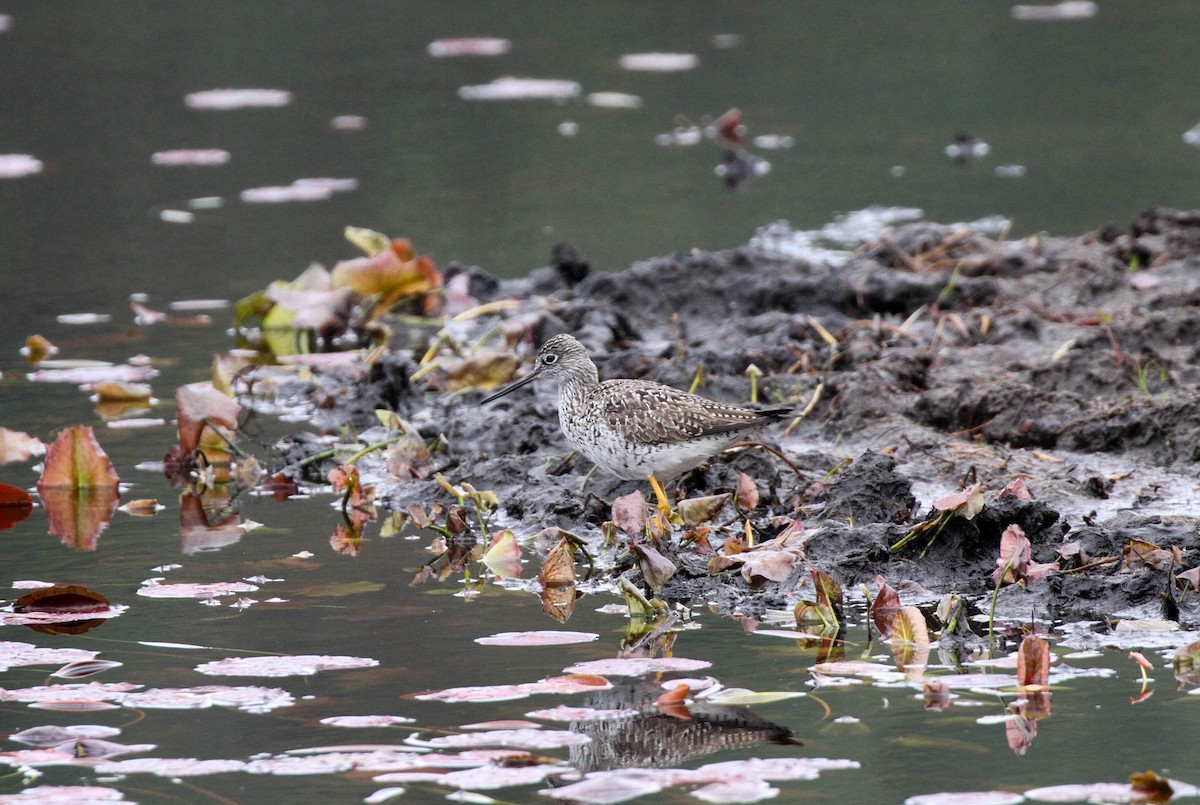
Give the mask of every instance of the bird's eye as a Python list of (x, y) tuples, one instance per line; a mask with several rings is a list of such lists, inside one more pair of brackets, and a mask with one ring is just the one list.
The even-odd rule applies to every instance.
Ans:
[(558, 358), (557, 354), (549, 353), (543, 357), (542, 362), (547, 365), (553, 364), (557, 362)]

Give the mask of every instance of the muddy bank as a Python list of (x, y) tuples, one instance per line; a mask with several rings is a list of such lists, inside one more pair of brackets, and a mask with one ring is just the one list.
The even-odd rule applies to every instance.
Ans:
[[(883, 228), (854, 250), (840, 249), (774, 224), (743, 247), (722, 252), (680, 254), (639, 262), (615, 274), (594, 273), (570, 249), (556, 251), (555, 264), (520, 280), (502, 281), (477, 268), (450, 267), (446, 277), (469, 304), (499, 302), (496, 314), (447, 324), (447, 332), (466, 345), (496, 326), (526, 365), (539, 344), (558, 332), (571, 332), (589, 349), (603, 377), (640, 377), (687, 389), (701, 372), (700, 394), (742, 404), (751, 398), (750, 364), (760, 369), (759, 403), (812, 408), (785, 435), (782, 425), (762, 434), (787, 460), (755, 447), (733, 449), (667, 487), (678, 499), (733, 492), (743, 472), (756, 482), (760, 501), (742, 514), (727, 506), (710, 526), (710, 547), (750, 525), (756, 543), (768, 541), (797, 520), (805, 529), (790, 545), (801, 558), (783, 580), (748, 578), (735, 567), (713, 575), (705, 546), (679, 545), (680, 529), (659, 547), (679, 570), (657, 594), (666, 601), (713, 602), (723, 611), (754, 618), (812, 596), (810, 566), (827, 572), (849, 591), (882, 575), (894, 585), (909, 582), (905, 604), (946, 592), (990, 598), (1002, 532), (1017, 523), (1031, 542), (1034, 562), (1060, 564), (1047, 578), (1002, 589), (1000, 611), (1024, 619), (1171, 618), (1195, 626), (1199, 595), (1179, 596), (1188, 582), (1175, 575), (1198, 565), (1196, 463), (1200, 453), (1197, 340), (1200, 335), (1200, 214), (1157, 209), (1120, 228), (1109, 226), (1081, 237), (1010, 240), (979, 228), (920, 223)], [(640, 487), (599, 474), (573, 455), (560, 432), (553, 388), (539, 383), (485, 407), (479, 390), (447, 391), (452, 384), (436, 373), (411, 381), (430, 334), (397, 324), (397, 348), (366, 371), (329, 370), (312, 381), (318, 424), (333, 428), (350, 418), (367, 427), (377, 406), (394, 408), (429, 442), (446, 437), (433, 462), (450, 480), (494, 491), (502, 504), (495, 521), (524, 537), (553, 526), (572, 532), (596, 546), (614, 499)], [(934, 514), (932, 502), (977, 482), (983, 485), (986, 504), (974, 519), (952, 518), (922, 557), (925, 537), (896, 552), (889, 547)], [(377, 495), (388, 509), (453, 500), (432, 479), (397, 481), (380, 474)], [(607, 570), (643, 583), (636, 559), (609, 549)], [(1015, 479), (1023, 479), (1030, 495), (997, 495)], [(300, 440), (285, 447), (284, 464), (307, 452)]]

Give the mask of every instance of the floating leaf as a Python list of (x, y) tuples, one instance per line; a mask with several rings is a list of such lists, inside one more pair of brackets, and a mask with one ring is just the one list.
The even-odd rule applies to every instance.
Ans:
[(14, 612), (38, 612), (80, 614), (88, 614), (107, 609), (110, 603), (104, 596), (79, 585), (65, 585), (36, 590), (18, 599), (13, 606)]
[(0, 484), (0, 530), (6, 529), (28, 518), (32, 510), (33, 503), (32, 498), (25, 490), (6, 484)]
[(160, 511), (166, 508), (153, 499), (138, 499), (129, 502), (119, 507), (120, 510), (132, 516), (143, 517), (155, 516)]
[(149, 400), (152, 390), (150, 386), (145, 384), (114, 381), (105, 381), (91, 385), (91, 390), (101, 402), (143, 402)]
[(570, 666), (563, 671), (569, 674), (586, 674), (628, 676), (640, 676), (665, 672), (690, 672), (710, 667), (712, 662), (675, 657), (650, 658), (636, 657), (634, 658), (619, 658), (582, 662)]
[(311, 675), (324, 670), (340, 670), (373, 667), (379, 664), (378, 660), (360, 657), (319, 655), (294, 655), (292, 656), (272, 656), (236, 657), (204, 663), (194, 668), (198, 673), (210, 675), (248, 676), (274, 677)]
[(55, 441), (47, 450), (43, 472), (38, 484), (39, 495), (45, 489), (78, 489), (82, 488), (117, 489), (119, 479), (108, 456), (98, 444), (91, 426), (75, 426), (61, 430)]
[(599, 635), (593, 633), (551, 630), (515, 632), (500, 633), (486, 637), (476, 638), (474, 642), (482, 645), (505, 646), (544, 646), (576, 644), (590, 642), (598, 639)]
[(1017, 681), (1020, 686), (1045, 686), (1049, 683), (1050, 665), (1050, 658), (1049, 645), (1044, 639), (1030, 635), (1023, 639), (1017, 653)]
[(38, 363), (51, 356), (58, 353), (59, 349), (47, 339), (41, 335), (35, 334), (27, 337), (25, 346), (21, 351), (26, 357), (30, 363)]
[(26, 433), (0, 427), (0, 465), (5, 464), (25, 461), (34, 456), (45, 454), (46, 446), (40, 440)]

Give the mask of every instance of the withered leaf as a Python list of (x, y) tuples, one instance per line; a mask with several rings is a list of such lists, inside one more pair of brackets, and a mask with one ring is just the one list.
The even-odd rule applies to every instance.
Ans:
[(1049, 644), (1042, 638), (1030, 635), (1025, 637), (1019, 647), (1017, 654), (1017, 680), (1019, 685), (1026, 686), (1046, 686), (1049, 680), (1050, 666)]
[(544, 585), (566, 584), (575, 581), (575, 569), (573, 561), (573, 548), (569, 539), (563, 537), (551, 549), (542, 564), (538, 580)]
[(759, 501), (759, 494), (757, 485), (754, 480), (747, 473), (741, 472), (739, 477), (736, 489), (736, 496), (738, 507), (745, 511), (750, 511), (758, 507)]
[(90, 426), (75, 426), (61, 430), (55, 441), (47, 450), (42, 476), (38, 483), (39, 495), (45, 489), (117, 488), (119, 480), (111, 461), (99, 444)]
[(644, 533), (646, 527), (648, 515), (648, 509), (645, 497), (640, 489), (615, 499), (612, 506), (612, 520), (620, 530), (632, 537), (638, 537)]

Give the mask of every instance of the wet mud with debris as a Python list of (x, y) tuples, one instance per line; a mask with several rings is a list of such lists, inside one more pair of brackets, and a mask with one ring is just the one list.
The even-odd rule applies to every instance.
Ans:
[[(784, 581), (747, 581), (736, 567), (713, 575), (704, 549), (664, 537), (659, 548), (679, 569), (657, 594), (663, 599), (753, 618), (813, 596), (810, 567), (826, 571), (850, 593), (882, 576), (910, 603), (930, 601), (951, 590), (985, 607), (991, 596), (1001, 533), (1015, 522), (1033, 543), (1033, 561), (1061, 563), (1048, 578), (1001, 589), (998, 615), (1061, 620), (1175, 619), (1195, 627), (1200, 596), (1182, 594), (1177, 574), (1200, 564), (1196, 467), (1200, 454), (1200, 213), (1154, 209), (1124, 227), (1108, 226), (1078, 238), (1043, 237), (1013, 240), (960, 225), (917, 223), (892, 228), (854, 251), (792, 254), (786, 229), (774, 225), (739, 249), (668, 256), (637, 263), (615, 274), (592, 273), (569, 249), (556, 252), (556, 264), (520, 280), (501, 281), (476, 268), (451, 268), (476, 302), (513, 300), (497, 315), (453, 325), (464, 344), (499, 324), (527, 366), (538, 345), (557, 332), (571, 332), (590, 350), (604, 377), (640, 377), (687, 389), (702, 367), (700, 394), (742, 404), (750, 399), (749, 364), (760, 368), (759, 402), (812, 408), (785, 436), (783, 424), (761, 434), (787, 461), (756, 447), (734, 448), (667, 486), (676, 499), (732, 492), (743, 472), (757, 483), (760, 501), (747, 515), (756, 541), (765, 543), (795, 519), (803, 523), (803, 559)], [(554, 526), (577, 534), (596, 548), (615, 497), (649, 485), (608, 478), (572, 454), (558, 427), (555, 389), (540, 382), (484, 407), (481, 390), (445, 391), (411, 380), (420, 351), (397, 349), (356, 380), (332, 370), (314, 380), (322, 423), (371, 422), (371, 409), (390, 406), (416, 427), (427, 442), (446, 437), (433, 462), (451, 480), (495, 491), (502, 505), (494, 521), (524, 537)], [(985, 485), (986, 505), (973, 520), (954, 518), (923, 555), (924, 536), (897, 552), (889, 548), (932, 513), (931, 502), (976, 481)], [(378, 484), (380, 504), (393, 509), (451, 499), (431, 478)], [(609, 548), (604, 574), (623, 575), (645, 589), (636, 559)], [(746, 529), (742, 516), (728, 505), (714, 522), (709, 544)], [(1033, 497), (997, 499), (997, 492), (1020, 477)]]

